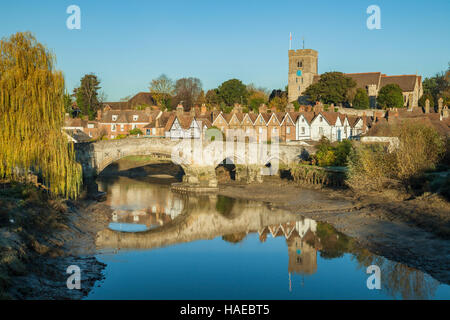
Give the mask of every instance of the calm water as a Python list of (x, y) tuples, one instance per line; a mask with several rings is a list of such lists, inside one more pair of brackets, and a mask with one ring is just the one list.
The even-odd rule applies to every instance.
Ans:
[[(105, 279), (97, 282), (87, 299), (450, 299), (450, 286), (440, 283), (425, 273), (375, 255), (357, 245), (354, 240), (338, 232), (331, 226), (256, 202), (236, 200), (219, 196), (203, 197), (185, 197), (171, 192), (168, 185), (140, 181), (122, 177), (112, 180), (99, 181), (100, 188), (108, 193), (107, 203), (115, 210), (111, 218), (110, 228), (99, 233), (97, 241), (98, 259), (106, 264)], [(367, 278), (366, 267), (373, 264), (381, 267), (381, 290), (369, 290), (366, 284)]]

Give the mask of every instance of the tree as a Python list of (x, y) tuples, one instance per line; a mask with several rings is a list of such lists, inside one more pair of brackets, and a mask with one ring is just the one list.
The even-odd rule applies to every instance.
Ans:
[(166, 108), (170, 109), (171, 108), (170, 104), (170, 100), (173, 94), (174, 90), (174, 86), (173, 81), (164, 74), (162, 74), (157, 78), (152, 80), (150, 84), (150, 91), (157, 104), (161, 108)]
[(211, 106), (219, 106), (222, 101), (219, 95), (219, 90), (217, 89), (210, 89), (212, 90), (208, 90), (206, 94), (206, 103), (210, 105)]
[(249, 108), (253, 110), (254, 112), (258, 112), (260, 105), (264, 103), (267, 103), (268, 100), (267, 95), (264, 91), (257, 90), (253, 90), (255, 91), (250, 92), (248, 100), (248, 104)]
[(30, 171), (38, 174), (53, 195), (59, 195), (75, 198), (79, 192), (82, 180), (82, 174), (81, 167), (75, 160), (73, 145), (68, 143), (67, 138), (60, 129), (64, 124), (64, 80), (62, 72), (54, 70), (55, 58), (45, 46), (38, 42), (30, 32), (20, 32), (0, 41), (0, 178), (16, 180), (27, 175)]
[(396, 84), (389, 84), (381, 88), (378, 94), (377, 101), (378, 105), (382, 107), (383, 109), (392, 108), (400, 108), (404, 107), (403, 96), (401, 88)]
[(247, 104), (248, 92), (246, 86), (240, 80), (236, 79), (232, 79), (222, 83), (219, 87), (219, 95), (222, 101), (228, 106), (232, 106), (236, 103)]
[(76, 97), (76, 101), (78, 106), (81, 111), (82, 115), (88, 116), (90, 120), (94, 119), (98, 110), (101, 108), (101, 104), (98, 98), (98, 91), (101, 87), (99, 85), (100, 81), (95, 74), (87, 74), (82, 78), (80, 82), (80, 86), (74, 90), (74, 94)]
[(353, 103), (353, 108), (358, 109), (368, 109), (370, 104), (369, 98), (367, 93), (366, 90), (362, 89), (363, 88), (358, 88), (356, 91), (355, 98), (354, 96)]
[(72, 108), (73, 100), (72, 95), (65, 93), (64, 96), (64, 107), (65, 113), (72, 114), (73, 110)]
[(326, 104), (342, 104), (351, 102), (349, 96), (350, 90), (356, 86), (356, 82), (352, 79), (346, 76), (340, 72), (328, 72), (321, 75), (320, 80), (316, 83), (311, 85), (305, 90), (304, 95), (308, 96), (311, 102), (320, 101)]
[(172, 104), (175, 105), (180, 104), (178, 103), (183, 102), (183, 106), (189, 109), (194, 106), (195, 103), (199, 97), (202, 91), (202, 84), (200, 79), (191, 77), (189, 78), (182, 78), (177, 80), (175, 86), (175, 95), (173, 99), (174, 100)]
[(269, 103), (269, 107), (271, 108), (275, 107), (277, 111), (284, 111), (288, 103), (288, 99), (287, 96), (283, 95), (281, 96), (277, 96), (272, 99)]
[(207, 103), (206, 99), (205, 94), (203, 90), (202, 89), (195, 103), (196, 104), (200, 106)]
[[(436, 103), (441, 96), (444, 100), (444, 104), (450, 104), (450, 62), (447, 71), (438, 73), (434, 77), (426, 78), (423, 82), (423, 91), (424, 95), (429, 94), (433, 97), (433, 101)], [(432, 106), (434, 105), (429, 104)]]

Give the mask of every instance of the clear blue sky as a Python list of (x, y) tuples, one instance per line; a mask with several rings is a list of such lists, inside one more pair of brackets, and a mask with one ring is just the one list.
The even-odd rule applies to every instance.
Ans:
[[(205, 90), (210, 89), (231, 78), (239, 78), (245, 83), (250, 83), (270, 89), (283, 88), (287, 83), (289, 32), (293, 33), (293, 48), (300, 48), (302, 35), (306, 40), (306, 47), (319, 50), (319, 71), (365, 72), (378, 71), (389, 74), (419, 74), (429, 76), (446, 69), (450, 58), (450, 25), (448, 18), (450, 7), (450, 0), (417, 1), (351, 0), (344, 1), (328, 0), (304, 1), (223, 0), (157, 1), (132, 0), (124, 1), (47, 0), (33, 1), (14, 0), (0, 2), (0, 38), (19, 31), (31, 31), (57, 55), (58, 68), (65, 73), (67, 87), (71, 91), (84, 74), (93, 72), (99, 76), (109, 101), (113, 101), (140, 91), (147, 91), (150, 80), (164, 73), (174, 79), (191, 76), (201, 78)], [(67, 30), (66, 25), (66, 7), (76, 3), (81, 9), (81, 30)], [(381, 30), (368, 30), (366, 26), (366, 8), (373, 3), (381, 7)]]

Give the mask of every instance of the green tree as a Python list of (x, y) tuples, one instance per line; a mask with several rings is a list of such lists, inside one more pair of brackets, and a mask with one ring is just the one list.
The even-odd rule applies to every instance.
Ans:
[(433, 98), (434, 101), (436, 104), (439, 98), (443, 98), (444, 102), (444, 105), (450, 103), (450, 62), (448, 69), (444, 72), (437, 73), (435, 76), (425, 79), (422, 84), (423, 88), (424, 95), (429, 93)]
[(368, 95), (366, 91), (367, 90), (361, 89), (363, 88), (358, 88), (356, 91), (355, 98), (354, 96), (353, 103), (353, 107), (356, 109), (368, 109), (370, 104)]
[(143, 135), (143, 132), (138, 128), (136, 128), (129, 131), (130, 136), (131, 135)]
[(18, 33), (0, 40), (0, 178), (15, 180), (27, 175), (29, 171), (38, 174), (53, 195), (62, 195), (66, 197), (76, 197), (79, 192), (82, 180), (81, 166), (75, 161), (73, 145), (68, 143), (67, 138), (61, 131), (64, 121), (64, 81), (63, 74), (59, 71), (54, 70), (55, 58), (47, 48), (36, 40), (30, 32)]
[(232, 106), (237, 103), (247, 104), (248, 93), (247, 88), (240, 80), (236, 79), (232, 79), (227, 81), (226, 81), (219, 86), (219, 95), (222, 101), (228, 106)]
[(171, 98), (174, 92), (174, 86), (173, 81), (164, 74), (162, 74), (157, 78), (152, 80), (150, 84), (150, 91), (157, 104), (160, 108), (164, 108), (171, 109)]
[(378, 105), (382, 107), (383, 109), (392, 108), (400, 108), (404, 107), (404, 104), (402, 91), (400, 87), (396, 84), (389, 84), (381, 88), (378, 94), (377, 101)]
[(328, 72), (321, 75), (320, 80), (316, 83), (311, 85), (305, 90), (304, 94), (309, 97), (310, 102), (320, 101), (326, 104), (332, 104), (330, 103), (338, 104), (349, 103), (349, 91), (357, 85), (354, 80), (346, 76), (340, 72)]
[(72, 107), (73, 101), (72, 95), (65, 93), (64, 96), (64, 107), (65, 113), (67, 113), (71, 114), (73, 111)]
[(208, 90), (206, 94), (206, 103), (211, 106), (219, 106), (222, 101), (219, 95), (219, 90), (217, 89), (210, 89), (212, 90)]
[(80, 86), (74, 90), (74, 96), (75, 94), (77, 104), (81, 111), (81, 114), (89, 117), (90, 121), (94, 119), (98, 110), (101, 108), (101, 104), (99, 100), (99, 94), (98, 90), (102, 87), (99, 87), (100, 81), (95, 74), (87, 74), (82, 78), (80, 82)]

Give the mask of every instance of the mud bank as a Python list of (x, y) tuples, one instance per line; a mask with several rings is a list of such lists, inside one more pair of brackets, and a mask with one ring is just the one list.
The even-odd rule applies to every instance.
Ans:
[(262, 184), (240, 185), (231, 183), (220, 186), (219, 194), (231, 197), (265, 202), (275, 207), (279, 207), (315, 220), (331, 224), (339, 231), (355, 239), (362, 245), (374, 253), (423, 271), (429, 274), (441, 282), (450, 284), (450, 206), (446, 202), (431, 196), (403, 201), (396, 201), (392, 199), (384, 198), (380, 195), (373, 195), (363, 198), (355, 198), (350, 191), (326, 189), (313, 189), (303, 188), (291, 182), (280, 180)]
[[(95, 249), (95, 237), (98, 231), (104, 229), (108, 222), (110, 209), (103, 204), (91, 201), (64, 202), (60, 201), (50, 202), (33, 199), (27, 199), (25, 204), (16, 201), (12, 198), (1, 198), (3, 214), (9, 216), (9, 221), (1, 223), (0, 234), (0, 299), (80, 299), (87, 295), (97, 280), (102, 279), (102, 271), (105, 266), (94, 257)], [(66, 283), (69, 276), (66, 271), (71, 264), (79, 267), (81, 271), (81, 290), (69, 290)]]

